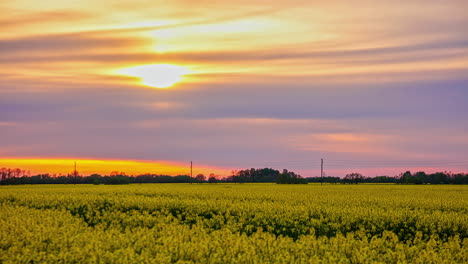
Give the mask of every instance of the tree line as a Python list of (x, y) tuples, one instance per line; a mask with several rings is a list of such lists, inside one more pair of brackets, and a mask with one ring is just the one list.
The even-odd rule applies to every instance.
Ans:
[(130, 176), (123, 173), (106, 175), (93, 174), (88, 176), (84, 176), (71, 174), (67, 175), (53, 176), (49, 174), (40, 174), (32, 176), (12, 177), (0, 180), (0, 185), (36, 184), (112, 184), (148, 183), (183, 183), (192, 182), (190, 176), (185, 175), (173, 176), (163, 175), (147, 174), (135, 176)]
[(281, 172), (270, 168), (241, 170), (232, 172), (232, 175), (223, 178), (210, 174), (208, 178), (204, 174), (199, 174), (194, 177), (187, 175), (170, 176), (166, 175), (150, 174), (145, 174), (134, 176), (127, 175), (123, 172), (114, 171), (109, 175), (103, 175), (95, 174), (88, 176), (82, 176), (76, 171), (66, 175), (59, 175), (41, 174), (30, 176), (25, 173), (16, 173), (16, 171), (23, 171), (19, 169), (10, 169), (2, 168), (0, 171), (0, 185), (28, 184), (119, 184), (142, 183), (216, 183), (220, 182), (229, 183), (266, 182), (275, 182), (281, 184), (308, 184), (307, 180), (299, 175), (291, 171), (285, 169)]
[(259, 169), (251, 168), (232, 172), (232, 176), (227, 177), (227, 182), (243, 183), (246, 182), (275, 182), (279, 184), (308, 184), (307, 180), (300, 175), (286, 169), (281, 172), (277, 170), (271, 168), (267, 168)]
[(441, 172), (431, 173), (426, 173), (422, 171), (414, 173), (409, 172), (411, 171), (407, 171), (397, 176), (384, 176), (366, 177), (359, 173), (353, 173), (347, 174), (344, 178), (336, 177), (329, 177), (331, 176), (320, 178), (322, 177), (311, 177), (305, 178), (310, 182), (316, 182), (335, 183), (348, 184), (371, 183), (384, 183), (407, 184), (468, 184), (468, 174), (464, 173)]
[(175, 176), (152, 174), (145, 174), (134, 176), (127, 175), (123, 172), (114, 171), (108, 175), (93, 174), (88, 176), (82, 176), (76, 171), (66, 175), (60, 175), (40, 174), (31, 176), (25, 170), (0, 168), (0, 185), (29, 184), (119, 184), (142, 183), (248, 183), (261, 183), (296, 184), (319, 183), (347, 184), (376, 183), (415, 184), (468, 184), (468, 174), (464, 173), (439, 172), (428, 174), (424, 172), (420, 172), (412, 173), (408, 171), (397, 176), (384, 176), (366, 177), (359, 173), (352, 173), (348, 174), (343, 178), (330, 176), (324, 177), (309, 177), (305, 178), (294, 172), (284, 169), (281, 171), (270, 168), (266, 168), (256, 169), (254, 168), (236, 171), (232, 171), (231, 175), (226, 177), (221, 177), (211, 174), (207, 177), (203, 174), (199, 174), (194, 177), (187, 175), (181, 175)]

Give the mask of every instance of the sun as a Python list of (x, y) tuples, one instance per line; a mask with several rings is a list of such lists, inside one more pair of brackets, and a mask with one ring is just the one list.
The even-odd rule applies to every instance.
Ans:
[(153, 65), (143, 65), (119, 70), (119, 73), (125, 75), (137, 77), (141, 80), (141, 84), (152, 87), (157, 88), (167, 88), (179, 82), (183, 79), (183, 75), (190, 73), (187, 69), (181, 66), (169, 64), (155, 64)]

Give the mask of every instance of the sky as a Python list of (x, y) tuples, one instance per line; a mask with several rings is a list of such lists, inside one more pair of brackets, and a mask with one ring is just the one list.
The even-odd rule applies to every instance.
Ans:
[(409, 170), (468, 172), (468, 2), (464, 0), (421, 0), (407, 1), (365, 0), (356, 2), (333, 0), (244, 1), (182, 0), (165, 1), (145, 0), (122, 1), (110, 0), (41, 1), (17, 0), (0, 2), (0, 142), (0, 167), (19, 167), (32, 172), (70, 173), (76, 159), (79, 172), (85, 174), (122, 171), (128, 174), (152, 173), (176, 175), (189, 173), (192, 160), (194, 173), (227, 175), (233, 170), (268, 167), (293, 170), (306, 177), (320, 175), (320, 159), (324, 159), (324, 175), (339, 176), (358, 171), (366, 176), (393, 175)]

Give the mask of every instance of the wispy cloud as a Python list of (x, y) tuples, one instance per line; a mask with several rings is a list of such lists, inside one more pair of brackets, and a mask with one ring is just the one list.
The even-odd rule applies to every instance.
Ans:
[[(0, 32), (0, 98), (1, 156), (21, 158), (87, 158), (91, 160), (157, 160), (180, 162), (195, 159), (206, 167), (217, 166), (227, 170), (247, 166), (286, 167), (310, 174), (316, 167), (309, 162), (324, 157), (337, 163), (328, 171), (341, 173), (346, 167), (374, 171), (382, 167), (387, 172), (411, 165), (429, 167), (441, 160), (456, 160), (452, 167), (461, 168), (468, 155), (466, 141), (467, 87), (468, 35), (464, 33), (468, 18), (464, 12), (468, 7), (466, 1), (415, 1), (404, 3), (368, 0), (355, 4), (337, 0), (309, 2), (300, 0), (268, 2), (254, 0), (228, 1), (120, 1), (46, 1), (39, 5), (31, 5), (30, 1), (1, 1), (0, 8), (6, 11), (0, 22), (5, 31)], [(190, 73), (171, 89), (157, 90), (139, 85), (137, 78), (119, 75), (118, 70), (147, 64), (176, 64), (188, 69)], [(361, 163), (352, 164), (351, 160), (367, 160), (369, 165)]]
[(45, 24), (61, 24), (64, 20), (69, 21), (77, 21), (84, 20), (92, 17), (92, 14), (88, 13), (68, 10), (53, 10), (51, 11), (40, 12), (30, 13), (22, 13), (15, 15), (10, 15), (6, 14), (0, 21), (0, 27), (5, 30), (13, 30), (30, 25)]

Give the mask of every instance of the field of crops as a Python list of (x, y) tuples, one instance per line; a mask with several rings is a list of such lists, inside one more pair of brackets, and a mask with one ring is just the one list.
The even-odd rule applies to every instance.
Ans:
[(468, 186), (342, 185), (327, 185), (227, 184), (136, 184), (121, 186), (85, 185), (58, 185), (0, 186), (0, 263), (191, 263), (436, 263), (468, 263)]

